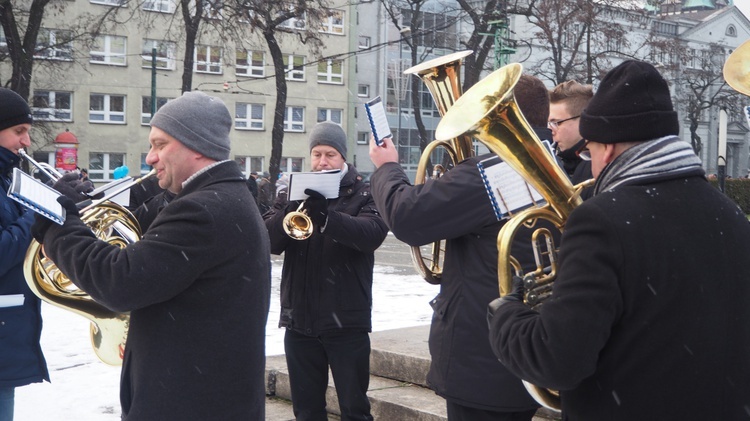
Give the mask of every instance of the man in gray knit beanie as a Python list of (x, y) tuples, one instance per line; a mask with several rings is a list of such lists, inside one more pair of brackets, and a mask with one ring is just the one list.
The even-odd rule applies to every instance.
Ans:
[(185, 92), (181, 97), (168, 102), (152, 117), (151, 126), (162, 130), (179, 141), (190, 149), (217, 161), (229, 159), (230, 147), (229, 133), (232, 126), (232, 117), (222, 100), (199, 91)]
[(309, 146), (310, 150), (319, 145), (326, 145), (335, 148), (346, 161), (347, 153), (347, 139), (346, 134), (340, 125), (329, 121), (325, 121), (319, 123), (314, 126), (310, 133), (309, 140)]

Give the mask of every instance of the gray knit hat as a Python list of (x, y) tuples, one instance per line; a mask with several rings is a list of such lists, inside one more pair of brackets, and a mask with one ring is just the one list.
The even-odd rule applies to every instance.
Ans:
[(4, 130), (11, 127), (21, 124), (32, 124), (33, 120), (29, 105), (18, 93), (6, 88), (0, 88), (0, 130)]
[(214, 160), (221, 161), (229, 158), (230, 148), (229, 132), (232, 126), (232, 118), (224, 102), (218, 98), (210, 96), (198, 91), (186, 92), (179, 98), (169, 101), (156, 112), (151, 121), (151, 126), (161, 129), (190, 149)]
[(319, 145), (326, 145), (335, 148), (342, 156), (346, 161), (347, 155), (347, 137), (342, 127), (335, 123), (328, 121), (317, 123), (310, 132), (309, 141), (310, 150)]

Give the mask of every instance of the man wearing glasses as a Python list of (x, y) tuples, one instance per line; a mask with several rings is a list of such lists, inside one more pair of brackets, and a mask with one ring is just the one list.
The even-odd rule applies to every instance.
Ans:
[[(580, 115), (593, 95), (593, 89), (591, 85), (584, 85), (572, 80), (560, 84), (550, 91), (550, 113), (548, 121), (548, 126), (552, 133), (557, 154), (565, 170), (574, 185), (592, 178), (591, 169), (591, 164), (581, 159), (577, 154), (584, 149), (585, 143), (580, 134), (579, 129)], [(587, 199), (591, 194), (590, 188), (583, 191), (582, 198)]]

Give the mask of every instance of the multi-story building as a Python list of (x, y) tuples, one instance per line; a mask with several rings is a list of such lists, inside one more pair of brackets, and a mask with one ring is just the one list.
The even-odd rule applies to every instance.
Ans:
[[(54, 134), (69, 131), (78, 139), (78, 166), (88, 168), (91, 180), (102, 181), (111, 180), (115, 168), (127, 164), (131, 175), (148, 172), (145, 158), (147, 151), (152, 91), (158, 106), (181, 95), (184, 50), (184, 32), (180, 13), (172, 0), (157, 0), (125, 3), (118, 0), (67, 0), (62, 13), (46, 13), (38, 39), (38, 51), (32, 81), (30, 100), (36, 121), (44, 123), (50, 134), (47, 138), (35, 138), (32, 147), (36, 160), (54, 163)], [(339, 1), (319, 30), (323, 43), (321, 55), (315, 55), (292, 34), (276, 33), (284, 58), (288, 92), (284, 122), (284, 142), (280, 167), (283, 172), (309, 170), (309, 152), (306, 134), (317, 121), (330, 120), (352, 129), (356, 102), (356, 86), (349, 86), (354, 72), (354, 61), (348, 58), (353, 30), (351, 6)], [(246, 172), (268, 170), (271, 147), (271, 130), (276, 99), (275, 75), (270, 55), (261, 37), (240, 43), (228, 38), (207, 19), (203, 24), (193, 54), (194, 59), (192, 88), (222, 98), (234, 118), (231, 155)], [(90, 15), (98, 16), (120, 3), (129, 9), (117, 25), (111, 25), (94, 39), (70, 39), (70, 26)], [(304, 28), (305, 21), (292, 19), (286, 22), (288, 29)], [(5, 73), (10, 64), (0, 61), (0, 72)], [(222, 17), (218, 13), (210, 16), (219, 21)]]

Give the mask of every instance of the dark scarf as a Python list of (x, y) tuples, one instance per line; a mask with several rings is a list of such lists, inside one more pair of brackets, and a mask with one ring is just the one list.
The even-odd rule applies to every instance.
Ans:
[(557, 155), (562, 162), (563, 167), (566, 172), (569, 176), (572, 175), (579, 164), (582, 160), (578, 155), (578, 151), (582, 149), (585, 144), (585, 140), (581, 139), (580, 141), (567, 150), (561, 151), (558, 144), (555, 145), (558, 146)]
[(640, 184), (679, 177), (696, 175), (705, 176), (700, 160), (695, 154), (690, 145), (675, 136), (669, 136), (658, 139), (643, 142), (626, 150), (612, 162), (604, 168), (597, 178), (594, 188), (594, 195), (611, 190), (623, 185)]

